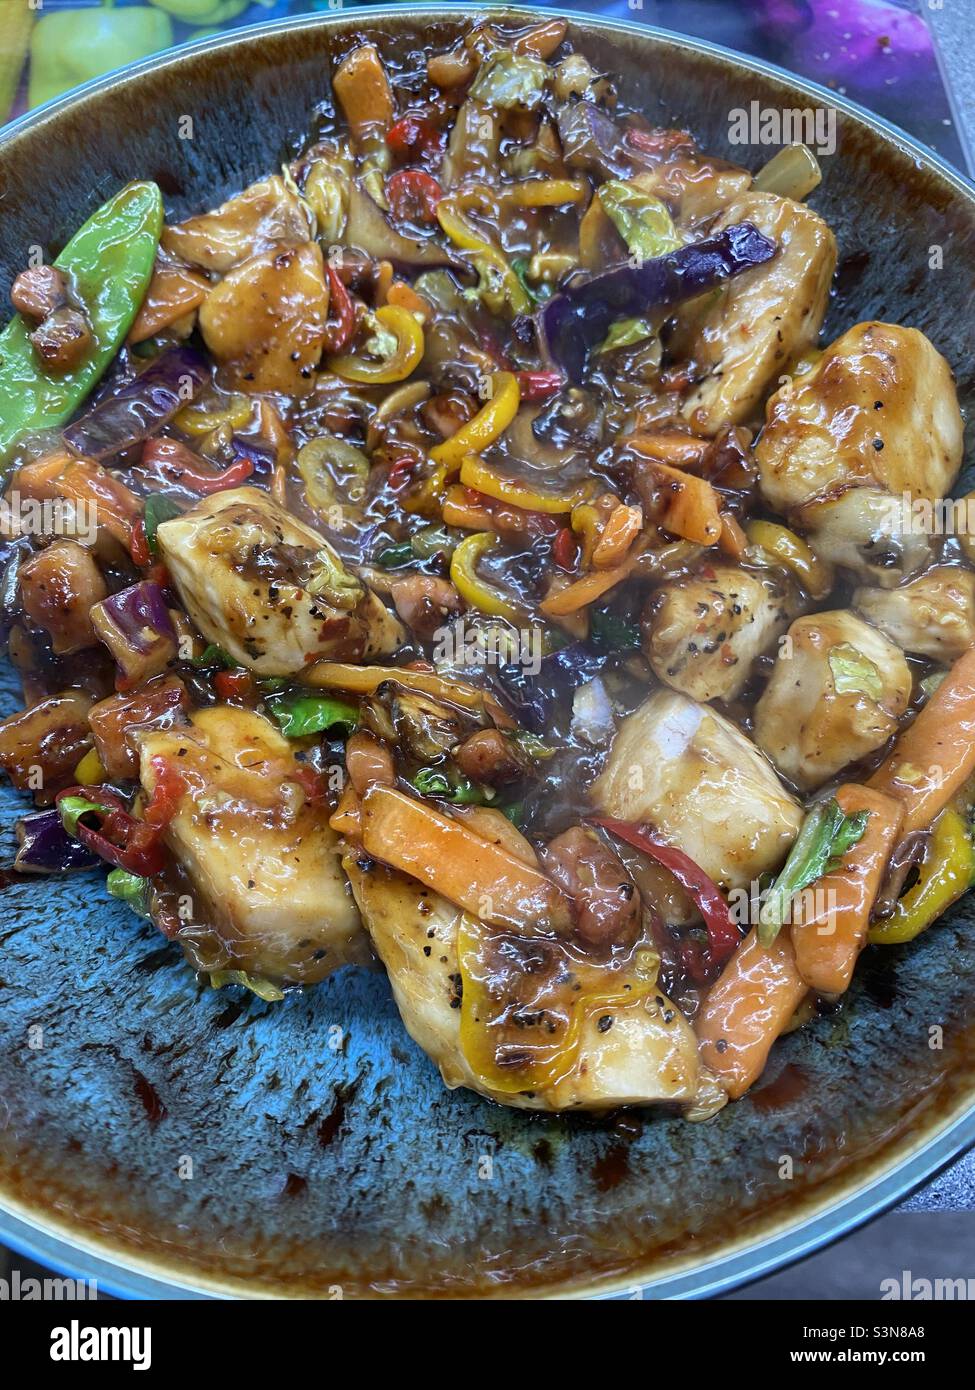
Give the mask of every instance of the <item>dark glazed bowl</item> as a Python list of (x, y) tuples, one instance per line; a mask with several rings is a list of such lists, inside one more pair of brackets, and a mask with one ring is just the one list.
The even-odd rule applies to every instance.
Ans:
[[(443, 1087), (434, 1069), (403, 1032), (382, 975), (349, 970), (279, 1005), (199, 987), (176, 951), (106, 896), (99, 876), (83, 875), (56, 885), (16, 882), (0, 899), (0, 1238), (73, 1274), (98, 1275), (103, 1289), (132, 1294), (204, 1293), (284, 1296), (592, 1294), (645, 1289), (649, 1296), (698, 1296), (755, 1276), (836, 1236), (902, 1195), (975, 1139), (971, 1061), (975, 1031), (975, 928), (968, 898), (911, 947), (868, 950), (843, 1009), (778, 1043), (759, 1089), (704, 1125), (655, 1110), (602, 1119), (529, 1117)], [(33, 243), (52, 253), (95, 206), (127, 179), (155, 178), (173, 214), (208, 208), (292, 152), (327, 87), (328, 62), (366, 35), (387, 52), (424, 56), (472, 24), (471, 9), (420, 9), (411, 5), (238, 31), (108, 77), (16, 124), (0, 137), (0, 290), (5, 291)], [(729, 53), (655, 30), (577, 17), (570, 28), (597, 66), (620, 73), (624, 96), (663, 124), (689, 124), (706, 148), (741, 159), (728, 144), (729, 112), (756, 99), (765, 107), (838, 107), (838, 149), (813, 200), (837, 232), (842, 260), (827, 335), (869, 316), (903, 322), (924, 330), (954, 366), (964, 407), (974, 398), (971, 306), (975, 299), (975, 191), (905, 136), (815, 86)], [(18, 800), (8, 789), (0, 801), (11, 824)], [(942, 247), (943, 269), (929, 270), (933, 247)], [(9, 671), (5, 710), (16, 707)]]

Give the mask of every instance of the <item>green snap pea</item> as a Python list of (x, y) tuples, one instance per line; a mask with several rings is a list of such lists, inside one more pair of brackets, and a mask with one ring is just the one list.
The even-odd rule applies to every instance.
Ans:
[(122, 344), (139, 309), (151, 277), (163, 219), (162, 197), (156, 183), (135, 181), (124, 188), (91, 216), (54, 261), (55, 266), (65, 272), (87, 315), (93, 336), (93, 348), (76, 368), (58, 375), (43, 368), (29, 339), (30, 328), (18, 313), (0, 334), (0, 462), (6, 461), (18, 439), (26, 432), (57, 427), (68, 420), (102, 376)]

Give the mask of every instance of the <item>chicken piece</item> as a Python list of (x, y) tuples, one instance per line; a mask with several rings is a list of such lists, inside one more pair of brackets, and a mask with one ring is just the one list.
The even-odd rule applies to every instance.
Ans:
[(798, 831), (803, 816), (800, 807), (780, 783), (772, 767), (744, 734), (720, 714), (676, 692), (658, 691), (621, 724), (605, 768), (591, 791), (601, 815), (648, 825), (666, 841), (684, 852), (724, 889), (741, 889), (781, 864)]
[(670, 581), (650, 595), (644, 613), (644, 649), (658, 679), (698, 701), (732, 700), (740, 694), (749, 677), (754, 659), (769, 649), (792, 618), (788, 580), (780, 571), (752, 572), (731, 564), (711, 564), (701, 573)]
[(139, 733), (147, 729), (166, 729), (186, 724), (189, 701), (185, 686), (178, 677), (160, 676), (143, 683), (130, 693), (119, 692), (98, 702), (91, 707), (88, 717), (96, 751), (100, 761), (110, 779), (136, 779), (139, 774)]
[(930, 538), (923, 529), (909, 521), (910, 511), (902, 498), (873, 487), (852, 487), (837, 494), (815, 499), (791, 513), (796, 529), (806, 533), (810, 546), (820, 558), (869, 579), (880, 587), (893, 587), (911, 574), (931, 563), (933, 554)]
[(313, 222), (301, 200), (279, 175), (275, 175), (254, 184), (212, 212), (192, 217), (181, 223), (163, 228), (161, 246), (182, 261), (209, 271), (225, 274), (237, 265), (278, 245), (296, 246), (309, 241), (314, 229)]
[(975, 643), (975, 573), (967, 569), (944, 565), (932, 569), (896, 589), (861, 587), (853, 595), (853, 607), (905, 651), (930, 658), (948, 667)]
[(614, 850), (592, 831), (575, 825), (550, 841), (542, 853), (542, 862), (556, 883), (572, 896), (575, 906), (575, 927), (581, 938), (592, 946), (633, 944), (638, 936), (643, 916), (643, 907), (639, 893)]
[(286, 512), (264, 492), (248, 487), (217, 492), (183, 514), (158, 526), (157, 544), (185, 608), (200, 631), (242, 665), (263, 676), (292, 675), (319, 659), (364, 660), (394, 651), (404, 640), (403, 628), (378, 597), (359, 582), (318, 533)]
[[(386, 966), (400, 1013), (408, 1032), (439, 1067), (447, 1087), (465, 1086), (505, 1105), (534, 1110), (602, 1109), (661, 1100), (693, 1102), (699, 1086), (697, 1048), (692, 1029), (677, 1008), (658, 991), (631, 991), (639, 997), (606, 1004), (600, 986), (616, 994), (611, 971), (599, 970), (573, 997), (573, 1007), (586, 1010), (575, 1049), (564, 1051), (565, 1068), (556, 1066), (550, 1083), (518, 1089), (516, 1073), (501, 1077), (494, 1066), (488, 1075), (470, 1062), (462, 1031), (478, 1027), (477, 1020), (463, 1017), (464, 980), (459, 955), (459, 934), (471, 930), (471, 920), (459, 909), (413, 879), (351, 851), (342, 859), (357, 903), (376, 950)], [(507, 945), (527, 951), (551, 945), (545, 940), (507, 937)], [(522, 1030), (534, 1040), (535, 1027)]]
[(857, 324), (828, 347), (811, 369), (782, 386), (768, 402), (765, 426), (756, 447), (762, 493), (774, 509), (785, 514), (813, 499), (852, 486), (878, 487), (895, 495), (934, 499), (946, 496), (958, 472), (962, 456), (962, 424), (951, 369), (927, 338), (915, 329), (876, 321)]
[(218, 362), (228, 367), (241, 389), (259, 392), (274, 391), (291, 396), (305, 395), (311, 388), (325, 342), (329, 299), (321, 248), (310, 242), (294, 248), (281, 243), (233, 268), (211, 291), (199, 311), (199, 327), (205, 343)]
[(726, 208), (712, 229), (715, 233), (744, 220), (752, 223), (778, 246), (777, 254), (768, 262), (730, 280), (699, 318), (690, 317), (689, 332), (679, 333), (673, 349), (691, 360), (698, 372), (698, 382), (682, 406), (682, 414), (699, 432), (714, 436), (724, 427), (745, 422), (756, 416), (765, 394), (792, 360), (815, 343), (825, 315), (828, 293), (836, 262), (835, 236), (819, 215), (803, 204), (776, 195), (750, 191)]
[(100, 570), (89, 552), (73, 540), (59, 539), (39, 552), (20, 567), (19, 580), (23, 609), (32, 621), (50, 635), (52, 650), (59, 655), (78, 651), (96, 644), (97, 640), (90, 615), (91, 608), (108, 596), (108, 590)]
[(308, 767), (297, 762), (291, 743), (261, 714), (224, 704), (195, 712), (188, 727), (144, 732), (140, 737), (140, 778), (146, 793), (151, 794), (160, 774), (175, 779), (184, 787), (165, 840), (189, 881), (191, 903), (177, 935), (197, 970), (239, 969), (264, 980), (315, 983), (341, 964), (367, 961), (370, 953), (340, 865), (337, 837), (328, 824), (328, 807), (307, 795)]
[(791, 625), (767, 686), (755, 709), (755, 741), (787, 779), (806, 791), (820, 786), (847, 765), (880, 748), (896, 730), (898, 718), (906, 710), (912, 691), (912, 676), (901, 651), (880, 632), (846, 609), (802, 617)]
[(33, 790), (38, 805), (48, 805), (53, 801), (56, 791), (75, 782), (74, 769), (93, 744), (88, 719), (91, 697), (79, 690), (65, 690), (40, 700), (30, 708), (13, 713), (0, 723), (0, 767), (19, 790)]
[(682, 144), (664, 151), (663, 157), (651, 169), (637, 174), (631, 181), (637, 187), (658, 197), (668, 205), (678, 226), (686, 230), (692, 230), (709, 221), (738, 200), (748, 196), (752, 183), (752, 174), (739, 166), (706, 154), (690, 144)]

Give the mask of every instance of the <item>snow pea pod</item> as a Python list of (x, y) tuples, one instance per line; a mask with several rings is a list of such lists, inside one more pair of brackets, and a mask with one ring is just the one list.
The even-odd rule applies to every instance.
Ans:
[(19, 314), (14, 317), (0, 335), (0, 461), (5, 461), (19, 438), (26, 432), (55, 427), (68, 420), (106, 370), (122, 344), (140, 306), (150, 280), (162, 225), (163, 211), (160, 189), (152, 182), (135, 182), (125, 187), (91, 216), (57, 257), (53, 265), (66, 272), (74, 292), (85, 309), (93, 334), (93, 346), (79, 366), (62, 374), (51, 373), (41, 365), (29, 337), (31, 328)]

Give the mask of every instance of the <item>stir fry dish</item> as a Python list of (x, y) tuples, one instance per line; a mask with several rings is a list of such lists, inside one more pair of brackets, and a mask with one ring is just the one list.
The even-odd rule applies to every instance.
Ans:
[(0, 765), (37, 807), (18, 821), (17, 872), (52, 875), (109, 865), (108, 888), (179, 946), (204, 987), (242, 986), (272, 1003), (348, 964), (385, 966), (404, 1025), (447, 1082), (507, 1105), (553, 1111), (670, 1102), (704, 1120), (757, 1082), (776, 1037), (840, 1006), (862, 948), (910, 942), (970, 887), (975, 871), (975, 540), (936, 523), (962, 465), (962, 425), (951, 371), (935, 345), (909, 324), (853, 323), (831, 344), (819, 341), (838, 255), (833, 231), (804, 201), (822, 178), (811, 151), (791, 145), (757, 170), (731, 165), (626, 104), (555, 19), (518, 29), (481, 22), (455, 50), (393, 64), (370, 42), (349, 43), (302, 153), (210, 211), (166, 222), (158, 186), (142, 181), (118, 190), (47, 264), (28, 264), (12, 283), (14, 316), (0, 337), (0, 452), (5, 460), (3, 617), (25, 707), (0, 724)]

